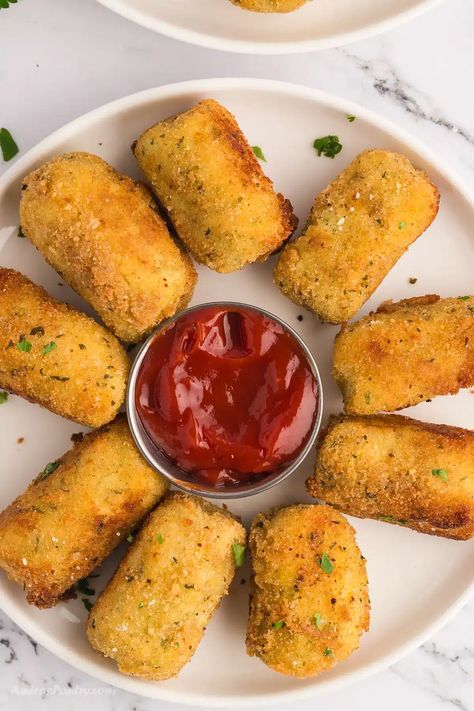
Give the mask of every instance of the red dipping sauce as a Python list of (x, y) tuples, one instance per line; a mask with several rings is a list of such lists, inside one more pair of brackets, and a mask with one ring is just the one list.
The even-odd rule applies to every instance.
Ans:
[(209, 305), (187, 312), (155, 336), (151, 342), (140, 366), (137, 378), (135, 396), (137, 412), (148, 435), (167, 457), (188, 473), (189, 479), (219, 488), (231, 486), (260, 478), (295, 459), (307, 443), (317, 416), (318, 386), (303, 348), (277, 321), (249, 307), (229, 305)]

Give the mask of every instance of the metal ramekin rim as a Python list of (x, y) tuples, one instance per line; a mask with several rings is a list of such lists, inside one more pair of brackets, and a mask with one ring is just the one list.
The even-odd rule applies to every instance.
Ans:
[[(323, 392), (321, 376), (315, 358), (302, 338), (291, 326), (278, 316), (263, 308), (252, 304), (226, 300), (219, 300), (203, 303), (183, 309), (161, 323), (147, 338), (141, 346), (131, 367), (126, 394), (126, 412), (131, 434), (139, 451), (152, 468), (165, 477), (172, 485), (183, 491), (208, 498), (224, 500), (249, 497), (263, 492), (275, 486), (291, 475), (304, 460), (314, 445), (321, 425), (323, 410)], [(318, 387), (317, 411), (310, 436), (306, 444), (297, 457), (282, 468), (281, 472), (276, 476), (270, 472), (260, 483), (244, 485), (238, 489), (214, 489), (201, 486), (196, 482), (189, 482), (179, 479), (166, 468), (166, 458), (163, 454), (164, 465), (156, 460), (140, 431), (140, 421), (135, 404), (135, 392), (137, 376), (144, 358), (151, 343), (158, 334), (184, 315), (208, 307), (217, 306), (250, 309), (264, 315), (278, 323), (292, 336), (302, 349), (308, 361), (313, 376)]]

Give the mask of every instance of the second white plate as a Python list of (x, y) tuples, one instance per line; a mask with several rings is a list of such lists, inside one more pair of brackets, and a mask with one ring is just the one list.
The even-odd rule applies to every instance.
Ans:
[(392, 28), (402, 22), (407, 21), (438, 4), (442, 0), (311, 0), (301, 8), (290, 13), (257, 13), (244, 10), (232, 4), (227, 0), (98, 0), (105, 6), (124, 17), (145, 27), (176, 39), (211, 48), (234, 52), (260, 54), (282, 54), (304, 52), (339, 46), (356, 41)]

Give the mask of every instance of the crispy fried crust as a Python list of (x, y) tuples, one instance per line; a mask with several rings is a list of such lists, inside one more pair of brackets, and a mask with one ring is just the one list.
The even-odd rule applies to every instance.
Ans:
[(133, 151), (140, 166), (170, 217), (179, 235), (198, 261), (219, 272), (231, 272), (257, 260), (264, 260), (290, 236), (297, 224), (290, 202), (274, 192), (272, 181), (265, 176), (259, 163), (233, 116), (216, 101), (208, 99), (200, 102), (188, 111), (163, 121), (148, 129), (133, 146)]
[(87, 426), (98, 427), (112, 420), (123, 403), (129, 368), (128, 356), (115, 337), (92, 319), (49, 296), (46, 291), (21, 274), (11, 269), (0, 268), (0, 387), (41, 405), (58, 414)]
[(435, 295), (404, 300), (397, 303), (385, 303), (375, 312), (355, 323), (343, 326), (335, 341), (333, 361), (333, 375), (342, 390), (346, 412), (350, 414), (373, 414), (380, 411), (390, 412), (428, 400), (438, 395), (455, 394), (462, 388), (474, 386), (474, 297), (442, 298)]
[(172, 492), (150, 516), (104, 591), (99, 597), (89, 616), (87, 634), (94, 649), (115, 660), (122, 673), (160, 681), (175, 676), (192, 657), (214, 612), (227, 592), (236, 570), (232, 547), (234, 543), (245, 544), (245, 528), (226, 512), (196, 497)]
[(452, 426), (423, 423), (401, 415), (378, 415), (380, 416), (340, 417), (331, 419), (327, 432), (318, 449), (315, 474), (306, 481), (309, 494), (349, 514), (363, 518), (372, 518), (410, 527), (417, 531), (450, 538), (465, 540), (474, 536), (474, 432)]
[(272, 13), (284, 13), (293, 11), (303, 6), (308, 0), (231, 0), (232, 3), (244, 9), (257, 12)]
[(274, 278), (277, 285), (291, 300), (317, 313), (323, 322), (340, 323), (353, 317), (378, 286), (393, 266), (407, 249), (429, 226), (438, 212), (439, 194), (424, 172), (417, 169), (402, 155), (382, 150), (374, 149), (362, 152), (322, 193), (317, 196), (303, 234), (284, 249), (276, 266)]
[(85, 436), (58, 460), (59, 464), (49, 475), (47, 469), (36, 478), (24, 493), (0, 514), (0, 565), (10, 578), (24, 587), (28, 601), (41, 609), (55, 605), (73, 584), (90, 573), (108, 556), (130, 531), (163, 496), (167, 488), (165, 480), (145, 463), (134, 444), (124, 416), (119, 416), (114, 422)]
[(149, 193), (142, 185), (119, 173), (97, 156), (85, 153), (72, 153), (55, 158), (28, 175), (24, 181), (20, 210), (21, 225), (24, 232), (51, 265), (97, 312), (111, 331), (124, 341), (138, 342), (159, 323), (187, 304), (192, 295), (197, 276), (190, 260), (173, 241)]
[[(365, 562), (356, 543), (354, 531), (343, 516), (329, 507), (318, 505), (293, 505), (280, 509), (273, 509), (256, 517), (251, 527), (250, 544), (253, 567), (247, 640), (247, 651), (250, 656), (258, 656), (263, 662), (276, 671), (301, 678), (312, 676), (331, 668), (358, 648), (360, 635), (369, 628), (370, 606)], [(325, 572), (320, 565), (327, 555), (333, 572)]]

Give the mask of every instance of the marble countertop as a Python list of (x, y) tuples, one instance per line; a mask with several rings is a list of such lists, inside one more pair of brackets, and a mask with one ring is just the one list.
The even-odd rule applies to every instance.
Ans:
[[(251, 76), (280, 79), (308, 85), (355, 100), (397, 122), (430, 146), (446, 164), (472, 185), (474, 162), (474, 94), (472, 86), (472, 65), (474, 38), (474, 3), (470, 0), (450, 0), (410, 24), (369, 40), (340, 49), (286, 57), (258, 57), (220, 53), (187, 45), (157, 35), (117, 17), (92, 0), (24, 0), (0, 13), (0, 125), (10, 128), (23, 152), (66, 122), (106, 102), (146, 88), (187, 79), (220, 76)], [(474, 711), (474, 602), (470, 603), (442, 630), (413, 653), (388, 670), (352, 687), (321, 697), (319, 703), (338, 711), (382, 708), (386, 711)], [(89, 709), (104, 711), (144, 711), (173, 709), (177, 706), (144, 699), (97, 682), (41, 648), (0, 611), (0, 709), (23, 711), (45, 707), (50, 711), (82, 711), (86, 702)], [(308, 711), (316, 703), (309, 701), (291, 705), (294, 711)], [(0, 174), (8, 167), (0, 161)]]

